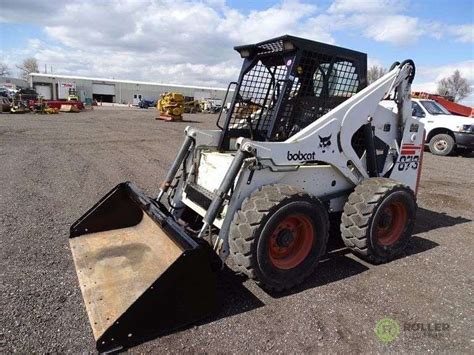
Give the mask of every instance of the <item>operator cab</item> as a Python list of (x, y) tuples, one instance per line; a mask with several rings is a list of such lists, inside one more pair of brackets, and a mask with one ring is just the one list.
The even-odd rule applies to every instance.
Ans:
[(240, 54), (244, 61), (238, 81), (229, 84), (228, 93), (232, 86), (234, 90), (230, 108), (222, 126), (219, 117), (217, 124), (222, 131), (219, 147), (220, 151), (233, 150), (237, 137), (244, 137), (259, 141), (284, 141), (328, 112), (362, 89), (366, 86), (366, 67), (367, 57), (364, 53), (296, 37), (287, 35), (255, 44), (234, 47)]

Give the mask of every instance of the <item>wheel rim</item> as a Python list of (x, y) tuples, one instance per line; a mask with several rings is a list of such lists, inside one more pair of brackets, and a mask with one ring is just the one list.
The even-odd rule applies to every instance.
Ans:
[(406, 207), (402, 202), (393, 202), (384, 207), (379, 216), (375, 228), (375, 236), (377, 241), (380, 245), (387, 246), (393, 245), (397, 241), (399, 240), (403, 232), (407, 222), (407, 217), (408, 215)]
[(441, 139), (435, 143), (435, 149), (441, 152), (447, 149), (448, 144), (446, 140)]
[(270, 260), (274, 266), (280, 269), (291, 269), (302, 263), (309, 254), (313, 245), (314, 235), (314, 230), (313, 225), (307, 216), (299, 214), (289, 216), (279, 223), (270, 236), (269, 244), (269, 256)]

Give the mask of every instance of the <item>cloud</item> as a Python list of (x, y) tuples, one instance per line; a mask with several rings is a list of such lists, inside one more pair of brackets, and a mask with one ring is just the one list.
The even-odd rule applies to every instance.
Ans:
[(469, 43), (473, 43), (474, 41), (474, 24), (466, 24), (468, 25), (450, 26), (448, 30), (451, 34), (455, 36), (455, 40), (459, 42)]
[(253, 43), (287, 33), (333, 44), (334, 39), (323, 24), (315, 25), (310, 21), (322, 11), (314, 5), (296, 1), (284, 1), (261, 11), (242, 12), (228, 7), (224, 1), (193, 2), (184, 0), (142, 1), (123, 0), (119, 2), (106, 1), (58, 2), (54, 7), (47, 4), (34, 5), (33, 10), (22, 0), (20, 4), (11, 2), (0, 16), (3, 21), (36, 23), (44, 28), (46, 33), (55, 45), (44, 42), (31, 41), (29, 50), (7, 54), (11, 61), (19, 54), (31, 53), (41, 63), (51, 63), (65, 74), (82, 74), (129, 79), (148, 80), (166, 82), (225, 86), (227, 82), (236, 78), (242, 61), (233, 49), (235, 45)]
[(393, 13), (401, 11), (405, 9), (406, 5), (404, 0), (335, 0), (329, 8), (328, 13), (362, 13), (367, 14), (386, 13), (389, 11)]
[[(421, 18), (405, 14), (408, 10), (408, 5), (407, 1), (401, 0), (335, 0), (328, 9), (328, 13), (334, 16), (337, 15), (344, 18), (344, 21), (348, 27), (362, 32), (365, 36), (378, 42), (383, 42), (393, 44), (399, 46), (406, 46), (417, 42), (420, 37), (429, 37), (440, 39), (446, 31), (446, 25), (438, 22), (426, 20)], [(466, 42), (472, 39), (472, 25), (464, 25), (460, 26), (449, 26), (450, 32), (458, 36), (460, 41)]]
[(397, 46), (410, 46), (422, 36), (440, 38), (449, 33), (461, 42), (472, 42), (472, 25), (447, 26), (407, 15), (407, 0), (335, 0), (326, 7), (302, 0), (286, 0), (261, 10), (241, 11), (231, 7), (223, 0), (190, 1), (186, 0), (142, 0), (100, 1), (86, 0), (75, 2), (62, 0), (48, 1), (15, 0), (3, 4), (0, 14), (0, 22), (25, 23), (34, 24), (42, 28), (48, 37), (42, 40), (33, 37), (25, 48), (4, 51), (2, 60), (7, 62), (12, 69), (23, 57), (34, 56), (39, 62), (41, 68), (44, 63), (52, 64), (56, 73), (188, 84), (223, 86), (237, 77), (241, 63), (240, 56), (232, 50), (235, 45), (253, 43), (286, 33), (328, 43), (336, 43), (335, 32), (349, 33)]
[[(452, 63), (440, 66), (418, 66), (415, 79), (412, 88), (415, 91), (423, 91), (432, 93), (436, 92), (438, 81), (453, 74), (454, 70), (459, 70), (461, 75), (465, 78), (472, 84), (474, 83), (474, 60), (461, 61), (463, 62)], [(463, 103), (474, 106), (474, 90), (471, 95), (463, 100)]]
[(404, 45), (415, 42), (421, 34), (419, 31), (420, 24), (417, 18), (399, 15), (394, 15), (390, 16), (378, 16), (372, 21), (368, 21), (367, 25), (364, 31), (367, 37), (371, 38), (379, 42), (388, 42), (390, 43)]
[(67, 2), (63, 0), (46, 1), (16, 0), (14, 1), (2, 2), (0, 14), (0, 22), (23, 23), (27, 22), (31, 23), (44, 24), (52, 20), (51, 15), (57, 13)]

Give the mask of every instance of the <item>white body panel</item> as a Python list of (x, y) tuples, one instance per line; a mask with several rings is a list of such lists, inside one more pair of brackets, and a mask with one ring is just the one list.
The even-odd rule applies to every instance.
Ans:
[(200, 154), (200, 158), (197, 178), (196, 183), (209, 191), (213, 192), (219, 188), (220, 184), (224, 177), (235, 155), (229, 153), (209, 152), (204, 151)]
[(420, 108), (421, 108), (426, 116), (418, 118), (425, 126), (427, 137), (433, 129), (442, 128), (448, 129), (453, 132), (457, 132), (461, 130), (464, 125), (474, 125), (474, 118), (461, 116), (450, 114), (444, 114), (434, 115), (429, 112), (421, 103), (421, 101), (429, 101), (436, 102), (432, 100), (422, 99), (412, 99), (412, 101), (418, 103)]

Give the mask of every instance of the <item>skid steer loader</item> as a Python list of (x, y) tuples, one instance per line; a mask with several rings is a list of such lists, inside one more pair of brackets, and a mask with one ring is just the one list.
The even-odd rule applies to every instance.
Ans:
[[(393, 63), (390, 71), (371, 85), (366, 86), (366, 54), (287, 35), (255, 44), (235, 47), (244, 60), (238, 81), (230, 83), (227, 93), (232, 92), (231, 105), (224, 119), (219, 115), (216, 131), (186, 127), (183, 143), (155, 198), (146, 196), (130, 182), (120, 183), (71, 227), (70, 243), (85, 304), (99, 351), (121, 348), (191, 323), (208, 315), (216, 303), (213, 256), (222, 261), (232, 257), (234, 267), (267, 289), (277, 291), (295, 287), (311, 274), (324, 254), (329, 230), (328, 214), (341, 212), (341, 233), (346, 246), (356, 254), (374, 263), (389, 262), (403, 251), (412, 232), (417, 205), (415, 196), (420, 175), (423, 146), (423, 125), (411, 116), (410, 91), (416, 68), (411, 60)], [(391, 110), (380, 103), (384, 100), (394, 100)]]

